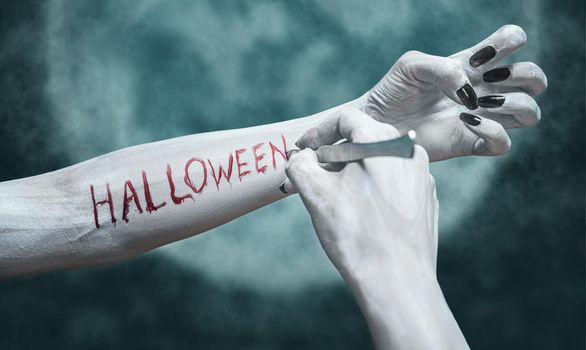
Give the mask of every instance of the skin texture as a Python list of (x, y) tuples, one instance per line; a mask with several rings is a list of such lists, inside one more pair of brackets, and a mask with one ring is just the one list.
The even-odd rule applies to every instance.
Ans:
[[(547, 84), (541, 69), (532, 63), (518, 63), (511, 66), (511, 75), (506, 81), (492, 83), (482, 83), (482, 73), (495, 67), (498, 61), (522, 45), (525, 39), (525, 33), (518, 26), (505, 26), (477, 46), (447, 58), (412, 52), (403, 55), (379, 83), (358, 99), (309, 117), (263, 126), (193, 135), (131, 147), (101, 156), (51, 173), (0, 183), (0, 278), (52, 270), (78, 268), (105, 264), (127, 259), (155, 248), (211, 229), (258, 208), (284, 197), (278, 187), (286, 177), (284, 171), (285, 159), (271, 153), (269, 142), (287, 150), (303, 134), (297, 145), (302, 148), (316, 148), (332, 135), (315, 127), (328, 116), (348, 107), (363, 111), (375, 119), (392, 125), (402, 134), (413, 128), (418, 132), (418, 140), (428, 153), (432, 161), (467, 155), (495, 155), (504, 153), (510, 146), (510, 141), (501, 124), (507, 127), (534, 125), (539, 119), (539, 109), (529, 94), (541, 93)], [(507, 99), (501, 107), (475, 110), (483, 116), (479, 125), (473, 126), (458, 119), (459, 112), (466, 110), (456, 93), (467, 81), (476, 89), (478, 95), (499, 93)], [(476, 69), (466, 65), (473, 53), (489, 44), (496, 48), (496, 57)], [(219, 176), (219, 163), (227, 170), (229, 154), (233, 156), (231, 181), (220, 180), (217, 186), (212, 176)], [(177, 196), (192, 196), (176, 203), (166, 175), (167, 165), (171, 170)], [(259, 171), (255, 163), (254, 146), (263, 143), (257, 151), (264, 156), (259, 166), (267, 165), (266, 172)], [(107, 184), (110, 189), (116, 223), (111, 217)], [(200, 188), (204, 174), (199, 161), (206, 165), (207, 185)], [(281, 137), (285, 137), (286, 147), (281, 144)], [(244, 165), (238, 166), (238, 156)]]
[[(438, 205), (433, 177), (429, 173), (429, 160), (424, 148), (417, 146), (413, 159), (389, 157), (368, 158), (361, 161), (349, 163), (341, 170), (333, 171), (318, 162), (316, 153), (308, 148), (292, 155), (287, 168), (287, 175), (291, 182), (289, 186), (297, 190), (310, 214), (315, 229), (324, 250), (352, 291), (367, 321), (377, 349), (466, 349), (468, 346), (444, 298), (436, 278), (436, 262), (438, 242)], [(344, 109), (317, 127), (323, 140), (346, 139), (356, 143), (383, 141), (398, 137), (400, 133), (391, 126), (377, 122), (356, 109)]]

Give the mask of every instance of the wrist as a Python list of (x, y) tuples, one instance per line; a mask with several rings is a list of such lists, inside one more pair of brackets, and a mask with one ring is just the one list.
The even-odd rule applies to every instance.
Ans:
[(357, 299), (362, 296), (369, 297), (365, 301), (365, 306), (369, 307), (368, 302), (378, 299), (388, 300), (392, 302), (401, 299), (403, 294), (407, 292), (415, 296), (426, 295), (432, 292), (442, 292), (433, 269), (422, 261), (410, 256), (396, 257), (387, 256), (383, 259), (362, 259), (360, 263), (348, 266), (341, 272), (347, 283), (351, 286), (352, 290), (358, 294)]
[(356, 269), (350, 273), (343, 274), (351, 289), (367, 321), (377, 348), (423, 348), (454, 349), (467, 348), (466, 342), (446, 302), (434, 272), (422, 263), (416, 264), (405, 264), (403, 259), (399, 265), (398, 260), (387, 259), (376, 264), (369, 269), (362, 267)]
[[(365, 245), (361, 240), (356, 242), (345, 240), (344, 245), (340, 244), (337, 264), (340, 272), (348, 283), (359, 285), (363, 288), (374, 290), (379, 287), (381, 280), (385, 282), (385, 287), (389, 284), (408, 284), (418, 288), (427, 288), (430, 283), (437, 282), (434, 260), (422, 256), (409, 244), (402, 240), (380, 241)], [(359, 235), (360, 236), (369, 235), (366, 231)], [(381, 232), (385, 235), (389, 232)], [(374, 236), (383, 236), (379, 234)]]

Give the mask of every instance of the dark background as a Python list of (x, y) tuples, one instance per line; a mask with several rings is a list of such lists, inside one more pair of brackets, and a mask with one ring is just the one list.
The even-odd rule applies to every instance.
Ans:
[[(584, 213), (585, 15), (583, 1), (458, 2), (454, 1), (387, 1), (381, 11), (361, 11), (360, 2), (326, 2), (329, 10), (310, 1), (249, 3), (221, 1), (200, 2), (211, 20), (229, 28), (241, 18), (255, 18), (253, 6), (278, 6), (288, 18), (287, 35), (263, 38), (263, 25), (274, 26), (269, 11), (260, 14), (260, 39), (242, 53), (235, 48), (246, 41), (237, 37), (232, 42), (244, 68), (238, 74), (243, 96), (230, 95), (216, 82), (226, 79), (207, 67), (205, 57), (182, 52), (185, 42), (163, 30), (167, 22), (160, 20), (188, 3), (179, 1), (149, 17), (140, 12), (142, 2), (90, 2), (26, 0), (0, 3), (0, 180), (4, 181), (47, 172), (123, 146), (185, 134), (278, 121), (293, 115), (310, 114), (354, 97), (375, 83), (401, 53), (410, 49), (445, 55), (477, 42), (505, 23), (522, 24), (534, 45), (529, 56), (548, 74), (549, 88), (539, 100), (543, 118), (537, 128), (513, 133), (515, 152), (496, 162), (490, 176), (478, 177), (478, 172), (468, 172), (460, 160), (443, 164), (438, 177), (449, 168), (459, 181), (473, 187), (491, 186), (474, 197), (475, 207), (441, 227), (449, 232), (440, 242), (438, 274), (446, 297), (471, 347), (477, 349), (584, 349)], [(366, 325), (348, 290), (340, 283), (300, 283), (290, 292), (260, 292), (263, 288), (211, 278), (216, 265), (192, 269), (171, 254), (153, 253), (114, 266), (80, 271), (58, 272), (0, 282), (0, 349), (183, 348), (273, 349), (277, 348), (358, 349), (372, 347)], [(115, 128), (100, 107), (100, 97), (67, 95), (76, 90), (66, 85), (73, 81), (83, 88), (82, 72), (94, 50), (114, 52), (133, 66), (133, 111), (128, 123), (137, 125), (138, 132), (117, 134), (120, 140), (107, 143), (99, 129)], [(299, 209), (296, 201), (264, 208), (212, 234), (230, 236), (234, 245), (247, 239), (233, 232), (261, 225), (273, 215)], [(294, 65), (295, 54), (317, 40), (330, 44), (333, 58), (324, 61), (307, 79), (288, 86), (312, 64), (310, 53)], [(58, 28), (59, 40), (68, 50), (56, 53), (51, 13), (59, 6), (68, 23)], [(451, 210), (457, 204), (439, 180), (440, 202)], [(232, 50), (210, 39), (205, 49)], [(114, 35), (121, 39), (104, 49), (89, 46), (106, 43)], [(142, 69), (152, 73), (147, 81), (137, 78)], [(284, 257), (293, 261), (301, 252), (290, 250)], [(387, 10), (391, 27), (380, 24)], [(241, 275), (261, 273), (266, 270), (251, 268)], [(310, 231), (306, 216), (301, 218), (303, 230)], [(55, 60), (71, 68), (57, 70)], [(291, 86), (303, 88), (293, 97)], [(103, 104), (103, 110), (111, 111), (113, 106)]]

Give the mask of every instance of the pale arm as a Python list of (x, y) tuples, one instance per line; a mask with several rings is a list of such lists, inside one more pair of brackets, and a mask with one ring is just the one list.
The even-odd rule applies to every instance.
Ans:
[[(416, 146), (413, 159), (386, 157), (367, 158), (361, 161), (348, 163), (342, 170), (332, 171), (318, 163), (316, 152), (309, 148), (292, 155), (287, 170), (289, 191), (297, 191), (310, 214), (317, 235), (324, 250), (351, 290), (367, 321), (374, 343), (378, 349), (467, 349), (468, 345), (444, 298), (436, 276), (436, 263), (438, 240), (438, 202), (436, 198), (435, 182), (429, 173), (428, 156), (422, 147)], [(399, 137), (398, 131), (391, 126), (378, 123), (358, 110), (346, 110), (318, 125), (319, 142), (313, 146), (333, 143), (342, 138), (357, 143), (377, 142)], [(304, 149), (304, 141), (313, 137), (309, 131), (297, 144)]]
[(344, 106), (357, 106), (359, 99), (336, 108), (304, 118), (250, 128), (222, 131), (186, 136), (122, 149), (51, 173), (0, 183), (0, 277), (5, 277), (51, 270), (77, 268), (109, 263), (130, 258), (152, 249), (208, 230), (284, 197), (279, 187), (285, 178), (286, 153), (302, 133), (314, 126), (325, 116)]
[[(277, 186), (284, 180), (284, 152), (308, 129), (312, 128), (325, 116), (341, 108), (341, 106), (306, 118), (252, 128), (193, 135), (124, 149), (51, 173), (29, 178), (0, 183), (0, 277), (58, 269), (83, 267), (123, 260), (154, 248), (210, 229), (283, 197)], [(538, 95), (546, 88), (547, 80), (541, 69), (532, 63), (523, 62), (495, 69), (500, 60), (520, 47), (525, 42), (525, 33), (518, 26), (505, 26), (475, 47), (445, 58), (410, 52), (403, 56), (377, 84), (360, 98), (342, 106), (356, 108), (379, 120), (394, 126), (402, 133), (414, 128), (418, 134), (418, 141), (430, 155), (432, 161), (467, 155), (498, 155), (507, 151), (511, 144), (504, 128), (532, 126), (540, 119), (539, 107), (529, 95)], [(484, 57), (478, 66), (469, 63), (488, 47), (493, 48), (493, 56)], [(472, 115), (462, 118), (461, 112), (482, 101), (487, 102)], [(503, 96), (477, 98), (470, 90), (475, 89), (482, 95), (499, 93)], [(175, 190), (175, 199), (171, 195), (171, 186), (167, 176), (168, 165)], [(468, 82), (472, 85), (465, 96), (459, 93)], [(205, 167), (207, 182), (200, 192)], [(150, 203), (145, 194), (145, 181), (150, 191)], [(486, 99), (496, 99), (501, 105), (491, 105)], [(508, 73), (495, 78), (495, 71)], [(108, 186), (111, 193), (111, 206), (107, 190)], [(229, 174), (230, 155), (233, 161)], [(317, 140), (305, 140), (309, 145)], [(128, 214), (123, 213), (127, 204)]]

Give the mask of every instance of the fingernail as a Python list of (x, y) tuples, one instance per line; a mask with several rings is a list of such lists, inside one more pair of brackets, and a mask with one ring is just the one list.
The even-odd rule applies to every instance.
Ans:
[(456, 92), (457, 95), (465, 106), (470, 110), (474, 110), (478, 108), (477, 97), (477, 96), (474, 90), (471, 85), (467, 83)]
[(475, 115), (463, 112), (462, 112), (459, 117), (459, 119), (466, 123), (470, 125), (475, 126), (479, 125), (481, 122), (481, 118)]
[(287, 181), (283, 181), (283, 182), (279, 187), (279, 189), (282, 193), (287, 194), (288, 194), (287, 190), (285, 188), (285, 182)]
[(489, 83), (499, 82), (505, 80), (510, 76), (510, 72), (509, 68), (505, 67), (500, 67), (502, 68), (496, 68), (492, 70), (488, 71), (483, 74), (483, 81)]
[(299, 149), (292, 149), (294, 150), (290, 150), (286, 152), (287, 161), (288, 160), (290, 160), (292, 155), (300, 151)]
[(470, 66), (474, 68), (478, 67), (486, 63), (496, 56), (496, 52), (495, 48), (491, 46), (487, 46), (478, 51), (470, 57), (469, 62)]
[(505, 101), (505, 97), (501, 95), (489, 95), (478, 98), (478, 104), (480, 107), (487, 108), (494, 108), (499, 107), (503, 105)]

